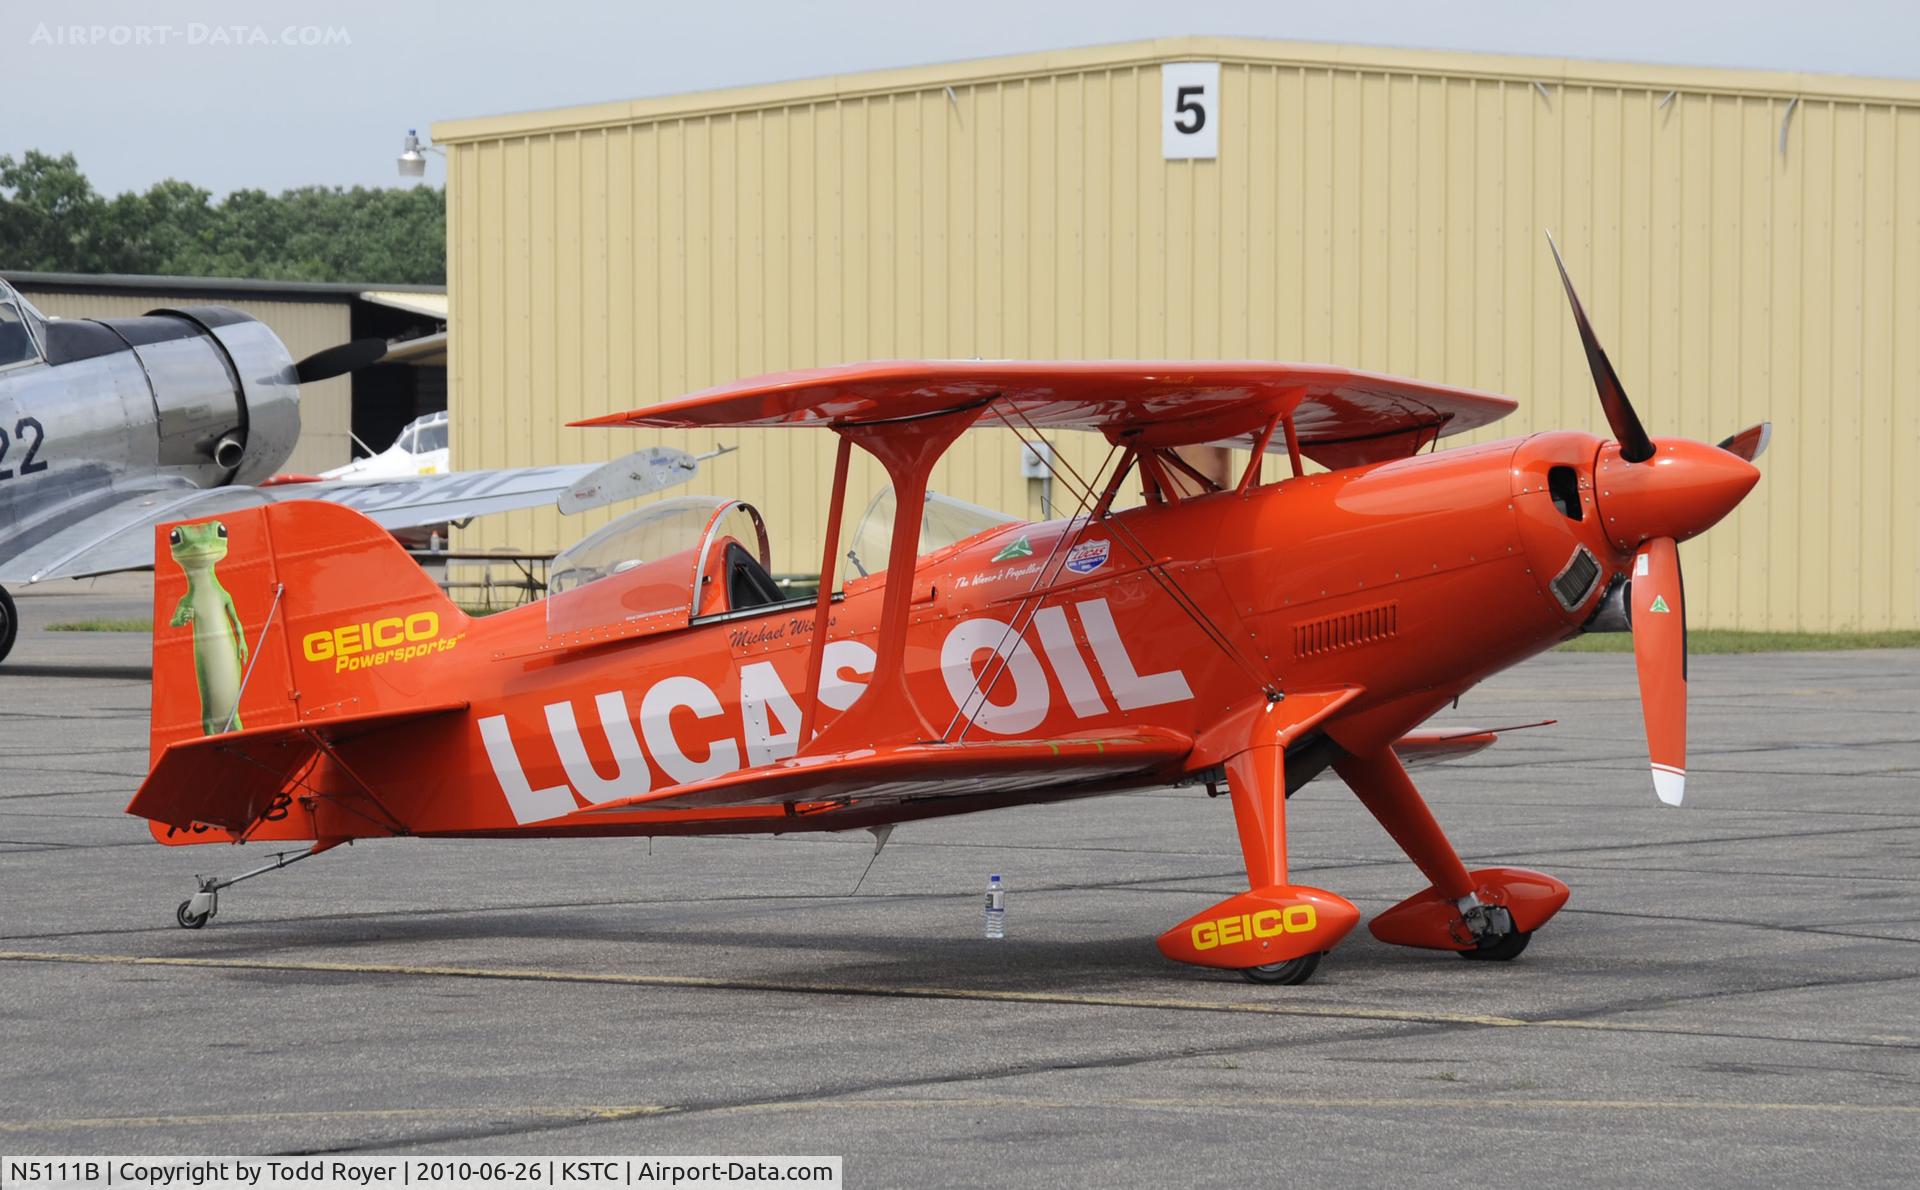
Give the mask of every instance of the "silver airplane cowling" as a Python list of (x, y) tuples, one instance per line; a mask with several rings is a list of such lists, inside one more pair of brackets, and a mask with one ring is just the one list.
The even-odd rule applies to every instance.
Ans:
[(197, 487), (258, 482), (271, 476), (291, 453), (300, 431), (295, 363), (273, 331), (245, 314), (221, 305), (157, 310), (143, 317), (94, 320), (48, 320), (40, 324), (45, 366), (23, 374), (7, 386), (19, 411), (46, 423), (64, 452), (128, 470), (145, 469), (178, 476)]
[[(203, 306), (157, 311), (144, 317), (95, 320), (38, 320), (26, 306), (10, 336), (0, 330), (0, 431), (12, 432), (16, 452), (40, 447), (14, 466), (0, 453), (0, 509), (19, 505), (27, 490), (10, 486), (31, 476), (46, 475), (33, 485), (32, 501), (40, 505), (59, 490), (82, 490), (96, 467), (115, 473), (142, 471), (174, 476), (197, 487), (264, 480), (288, 457), (299, 434), (298, 392), (293, 361), (271, 329), (227, 307)], [(87, 460), (91, 467), (52, 468), (56, 457)]]

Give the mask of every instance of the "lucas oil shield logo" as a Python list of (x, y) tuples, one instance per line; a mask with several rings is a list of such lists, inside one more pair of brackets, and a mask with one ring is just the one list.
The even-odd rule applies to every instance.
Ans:
[(1075, 546), (1068, 552), (1065, 563), (1066, 569), (1076, 574), (1089, 574), (1105, 565), (1108, 560), (1110, 552), (1110, 542), (1105, 539), (1082, 542)]

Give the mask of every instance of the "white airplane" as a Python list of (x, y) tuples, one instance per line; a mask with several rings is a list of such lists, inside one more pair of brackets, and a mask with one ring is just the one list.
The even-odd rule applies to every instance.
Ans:
[(327, 480), (369, 480), (443, 474), (449, 472), (448, 427), (449, 413), (443, 410), (421, 415), (406, 426), (386, 450), (369, 454), (347, 464), (322, 472), (320, 478)]

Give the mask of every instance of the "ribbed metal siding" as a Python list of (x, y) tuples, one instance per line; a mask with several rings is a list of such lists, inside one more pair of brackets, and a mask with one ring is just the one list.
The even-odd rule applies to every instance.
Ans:
[[(656, 439), (637, 432), (563, 430), (564, 420), (654, 401), (754, 373), (876, 357), (1174, 357), (1326, 360), (1508, 392), (1524, 407), (1481, 438), (1559, 427), (1604, 429), (1541, 235), (1553, 228), (1619, 370), (1653, 432), (1714, 440), (1768, 416), (1777, 426), (1762, 485), (1729, 525), (1684, 549), (1695, 625), (1810, 629), (1920, 626), (1915, 580), (1920, 430), (1893, 417), (1894, 393), (1920, 391), (1920, 112), (1893, 100), (1803, 98), (1779, 147), (1788, 96), (1755, 92), (1749, 75), (1610, 67), (1624, 82), (1549, 84), (1543, 97), (1508, 59), (1384, 53), (1393, 70), (1343, 65), (1372, 51), (1326, 50), (1327, 64), (1259, 61), (1259, 42), (1198, 55), (1224, 59), (1219, 160), (1169, 163), (1160, 158), (1158, 64), (1076, 65), (1056, 73), (955, 83), (856, 95), (859, 76), (797, 99), (794, 85), (724, 94), (701, 115), (592, 113), (503, 119), (501, 135), (454, 131), (449, 164), (455, 461), (465, 467), (600, 458)], [(832, 446), (823, 433), (659, 435), (698, 450), (723, 441), (743, 449), (708, 467), (700, 487), (751, 499), (768, 514), (779, 570), (816, 566)], [(943, 463), (935, 485), (972, 501), (1038, 514), (1005, 432), (978, 432)], [(603, 521), (527, 512), (475, 525), (463, 544), (554, 548)], [(1067, 457), (1084, 472), (1105, 449), (1091, 436), (1067, 436)]]

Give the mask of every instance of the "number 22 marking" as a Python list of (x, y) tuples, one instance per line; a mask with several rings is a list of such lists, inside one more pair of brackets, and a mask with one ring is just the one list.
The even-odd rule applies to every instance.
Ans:
[[(35, 417), (22, 417), (16, 423), (12, 433), (24, 442), (29, 434), (33, 436), (27, 447), (27, 453), (19, 468), (19, 474), (23, 476), (47, 470), (47, 461), (35, 459), (46, 436), (43, 426)], [(0, 427), (0, 462), (4, 462), (13, 441), (4, 427)], [(15, 473), (11, 468), (0, 467), (0, 480), (12, 479)]]

